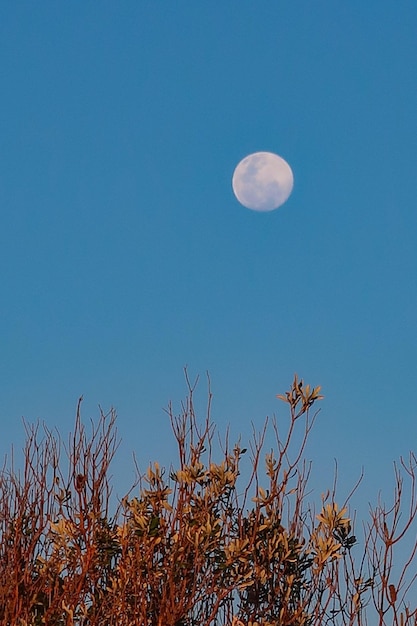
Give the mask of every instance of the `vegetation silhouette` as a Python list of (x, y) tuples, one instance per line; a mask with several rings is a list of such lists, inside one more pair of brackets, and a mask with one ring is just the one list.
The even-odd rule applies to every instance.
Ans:
[[(335, 485), (323, 495), (321, 510), (315, 511), (306, 494), (310, 468), (304, 457), (306, 443), (314, 423), (317, 402), (322, 398), (319, 387), (311, 387), (295, 376), (289, 391), (277, 397), (288, 405), (289, 421), (284, 433), (275, 420), (253, 435), (248, 451), (238, 443), (230, 446), (228, 434), (221, 440), (220, 453), (214, 449), (215, 429), (210, 417), (211, 395), (209, 383), (207, 412), (201, 423), (197, 418), (194, 405), (195, 386), (186, 375), (189, 393), (178, 416), (170, 406), (167, 411), (178, 448), (178, 464), (165, 471), (157, 462), (150, 465), (111, 515), (109, 468), (118, 446), (115, 412), (103, 413), (88, 435), (81, 419), (81, 398), (78, 404), (74, 432), (65, 446), (57, 433), (39, 425), (26, 426), (25, 462), (21, 472), (5, 464), (0, 475), (0, 625), (5, 626), (228, 626), (416, 625), (415, 572), (416, 541), (411, 541), (410, 552), (399, 568), (394, 568), (394, 547), (413, 531), (417, 513), (416, 458), (413, 454), (395, 467), (395, 493), (392, 507), (380, 502), (371, 509), (359, 541), (348, 509), (349, 502), (337, 505)], [(272, 427), (277, 449), (263, 454), (266, 429)], [(240, 488), (242, 456), (250, 456), (249, 480)], [(405, 479), (409, 488), (404, 496)]]

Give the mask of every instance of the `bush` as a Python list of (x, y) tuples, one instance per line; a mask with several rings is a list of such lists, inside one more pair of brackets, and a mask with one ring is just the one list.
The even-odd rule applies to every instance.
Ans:
[[(260, 470), (267, 426), (250, 441), (250, 478), (240, 487), (242, 457), (248, 452), (238, 443), (231, 448), (226, 435), (217, 454), (213, 442), (215, 431), (210, 416), (210, 388), (207, 416), (200, 424), (195, 415), (193, 396), (196, 387), (188, 382), (188, 397), (178, 417), (169, 406), (168, 412), (178, 448), (178, 466), (167, 471), (154, 462), (123, 499), (112, 517), (109, 510), (110, 486), (107, 472), (118, 447), (115, 413), (103, 414), (87, 436), (78, 405), (74, 433), (65, 447), (57, 434), (40, 425), (28, 426), (24, 468), (21, 473), (5, 466), (0, 476), (0, 624), (7, 626), (70, 625), (99, 626), (281, 626), (394, 624), (400, 626), (417, 624), (416, 604), (411, 605), (415, 575), (410, 574), (417, 546), (415, 541), (399, 572), (393, 575), (393, 550), (411, 529), (417, 515), (416, 460), (414, 455), (395, 468), (396, 488), (392, 508), (379, 504), (370, 510), (369, 520), (364, 526), (364, 541), (357, 542), (347, 504), (337, 506), (334, 487), (324, 495), (318, 515), (306, 498), (309, 469), (303, 454), (315, 417), (310, 411), (322, 397), (319, 388), (312, 388), (295, 377), (289, 392), (277, 397), (289, 406), (289, 425), (284, 435), (273, 421), (276, 450), (265, 455), (265, 470)], [(410, 495), (404, 512), (403, 479), (409, 480)]]

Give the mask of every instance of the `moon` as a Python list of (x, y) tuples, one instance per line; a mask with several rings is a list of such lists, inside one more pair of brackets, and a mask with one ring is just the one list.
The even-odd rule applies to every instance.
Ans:
[(282, 157), (270, 152), (257, 152), (247, 156), (239, 162), (234, 171), (232, 182), (233, 191), (238, 201), (247, 208), (260, 212), (268, 212), (276, 209), (286, 202), (292, 191), (294, 182), (293, 173), (290, 166)]

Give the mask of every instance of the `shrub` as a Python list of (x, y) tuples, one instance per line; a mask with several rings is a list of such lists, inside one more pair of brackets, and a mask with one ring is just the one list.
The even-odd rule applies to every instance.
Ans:
[[(392, 508), (379, 503), (371, 510), (361, 543), (357, 541), (347, 502), (338, 506), (334, 487), (323, 495), (321, 509), (317, 514), (305, 495), (310, 468), (304, 457), (305, 446), (316, 416), (310, 411), (322, 397), (319, 389), (304, 385), (296, 376), (288, 393), (277, 397), (289, 406), (289, 422), (284, 434), (273, 420), (276, 451), (262, 455), (267, 423), (259, 435), (254, 431), (250, 445), (249, 478), (242, 486), (242, 458), (249, 452), (238, 443), (230, 447), (227, 434), (218, 452), (213, 442), (215, 431), (210, 415), (211, 389), (206, 417), (201, 424), (194, 413), (194, 386), (188, 381), (188, 397), (178, 417), (170, 406), (167, 410), (178, 449), (178, 464), (166, 471), (156, 461), (138, 479), (111, 517), (108, 471), (118, 445), (115, 413), (103, 414), (88, 436), (81, 420), (81, 399), (78, 404), (74, 434), (65, 447), (57, 434), (40, 425), (28, 426), (23, 472), (5, 466), (0, 476), (0, 624), (10, 626), (224, 626), (294, 626), (390, 624), (401, 626), (417, 624), (417, 608), (411, 601), (415, 576), (410, 572), (417, 547), (416, 541), (398, 574), (393, 575), (393, 549), (412, 529), (417, 514), (416, 459), (414, 455), (395, 468), (396, 488)], [(403, 479), (409, 480), (410, 495), (404, 512)]]

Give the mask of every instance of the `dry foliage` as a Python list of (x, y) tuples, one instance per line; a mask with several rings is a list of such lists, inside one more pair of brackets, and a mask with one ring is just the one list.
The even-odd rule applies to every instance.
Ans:
[[(202, 424), (197, 421), (193, 401), (194, 386), (188, 381), (188, 397), (179, 416), (168, 410), (178, 447), (178, 465), (167, 472), (155, 461), (121, 502), (118, 510), (110, 518), (108, 470), (118, 445), (114, 411), (101, 417), (88, 436), (81, 420), (79, 402), (74, 433), (65, 447), (55, 433), (37, 426), (28, 427), (24, 470), (20, 473), (4, 466), (0, 476), (0, 624), (4, 626), (249, 626), (389, 625), (406, 626), (417, 625), (416, 602), (412, 600), (417, 542), (412, 543), (410, 555), (393, 578), (393, 550), (413, 529), (417, 511), (416, 459), (414, 455), (395, 469), (396, 489), (391, 509), (380, 502), (371, 512), (361, 543), (356, 540), (346, 502), (339, 508), (333, 487), (324, 497), (318, 515), (305, 499), (309, 468), (302, 455), (314, 421), (309, 410), (321, 399), (320, 388), (311, 388), (296, 377), (289, 391), (278, 397), (289, 407), (289, 424), (283, 435), (274, 421), (276, 452), (262, 453), (266, 426), (258, 436), (255, 432), (249, 450), (251, 475), (242, 489), (239, 478), (244, 448), (237, 444), (230, 448), (227, 435), (217, 460), (213, 444), (214, 428), (210, 418), (210, 389), (207, 415)], [(405, 508), (403, 486), (405, 478), (409, 486)]]

